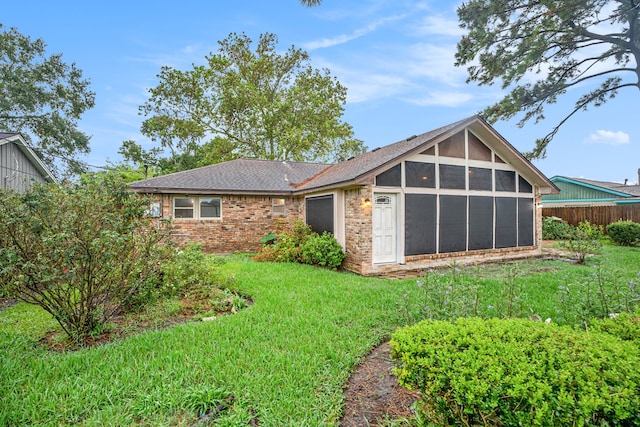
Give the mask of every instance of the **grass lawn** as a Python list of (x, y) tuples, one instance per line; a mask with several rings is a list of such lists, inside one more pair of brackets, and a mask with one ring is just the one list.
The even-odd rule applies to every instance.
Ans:
[[(420, 291), (415, 280), (383, 280), (327, 271), (303, 265), (258, 263), (234, 256), (220, 268), (236, 275), (240, 291), (251, 296), (255, 304), (234, 315), (220, 317), (213, 321), (189, 323), (162, 330), (141, 333), (117, 342), (79, 351), (58, 353), (47, 350), (36, 342), (54, 324), (37, 309), (20, 304), (0, 312), (0, 425), (161, 426), (191, 426), (197, 421), (198, 411), (206, 410), (216, 397), (233, 395), (233, 406), (214, 425), (237, 426), (248, 425), (253, 418), (262, 426), (314, 426), (337, 425), (340, 419), (344, 386), (352, 370), (370, 349), (407, 321), (402, 309), (404, 300), (420, 300)], [(582, 267), (561, 261), (538, 260), (519, 263), (517, 283), (524, 291), (526, 310), (545, 318), (557, 316), (555, 297), (558, 287), (587, 280), (592, 276), (594, 263), (599, 262), (626, 283), (638, 273), (640, 249), (605, 246), (603, 253)], [(499, 298), (509, 279), (503, 267), (472, 267), (461, 271), (466, 280), (475, 280), (489, 300)]]

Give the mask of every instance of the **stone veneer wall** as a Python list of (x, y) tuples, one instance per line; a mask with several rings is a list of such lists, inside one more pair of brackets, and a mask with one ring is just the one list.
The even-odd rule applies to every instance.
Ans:
[[(239, 252), (257, 252), (260, 245), (259, 241), (262, 237), (270, 232), (275, 232), (279, 223), (291, 221), (295, 218), (302, 218), (302, 212), (303, 198), (285, 197), (286, 215), (272, 214), (272, 196), (220, 196), (222, 203), (222, 219), (211, 220), (172, 219), (172, 234), (176, 242), (180, 245), (185, 245), (189, 242), (201, 243), (204, 251), (220, 254)], [(172, 218), (173, 195), (162, 195), (162, 217), (167, 218)], [(282, 198), (280, 195), (274, 198)]]
[(347, 255), (344, 262), (343, 267), (348, 270), (361, 274), (371, 267), (372, 257), (372, 205), (366, 206), (364, 202), (366, 199), (373, 200), (372, 190), (370, 185), (355, 189), (345, 190), (344, 194), (345, 204), (345, 251)]

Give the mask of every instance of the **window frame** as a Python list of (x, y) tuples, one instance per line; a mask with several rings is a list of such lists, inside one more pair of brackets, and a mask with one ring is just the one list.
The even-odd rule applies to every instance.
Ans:
[[(194, 220), (213, 221), (222, 219), (222, 198), (217, 196), (172, 196), (172, 216), (174, 220)], [(201, 202), (204, 200), (218, 200), (219, 204), (219, 216), (201, 216)], [(188, 199), (192, 200), (192, 207), (182, 207), (180, 206), (176, 207), (176, 201), (181, 199)], [(176, 216), (176, 209), (181, 210), (192, 210), (194, 214), (190, 217)]]
[[(275, 215), (286, 215), (287, 212), (286, 207), (286, 199), (284, 198), (275, 198), (275, 197), (271, 199), (272, 201), (272, 214)], [(281, 211), (277, 209), (281, 207)], [(281, 201), (281, 203), (277, 203), (277, 202)]]

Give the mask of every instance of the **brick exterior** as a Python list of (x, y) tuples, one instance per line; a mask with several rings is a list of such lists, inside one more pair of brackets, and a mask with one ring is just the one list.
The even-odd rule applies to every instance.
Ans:
[(345, 191), (345, 251), (347, 255), (343, 265), (345, 269), (358, 273), (365, 271), (372, 260), (372, 205), (365, 206), (365, 200), (373, 201), (373, 196), (371, 186), (366, 186), (361, 188), (348, 190)]
[[(345, 248), (346, 256), (343, 267), (347, 270), (363, 275), (381, 275), (448, 265), (454, 261), (463, 264), (473, 264), (539, 256), (542, 252), (542, 216), (541, 197), (537, 195), (535, 201), (535, 215), (536, 233), (534, 246), (411, 256), (405, 258), (404, 263), (372, 264), (372, 206), (366, 204), (365, 200), (373, 201), (373, 188), (369, 184), (358, 188), (349, 189), (344, 191)], [(180, 219), (172, 220), (172, 233), (176, 242), (182, 246), (190, 242), (201, 243), (205, 251), (220, 254), (239, 252), (256, 252), (259, 248), (259, 239), (270, 232), (276, 232), (283, 222), (289, 222), (296, 218), (304, 220), (304, 197), (286, 197), (286, 215), (276, 215), (272, 213), (272, 197), (260, 196), (220, 196), (222, 201), (222, 220), (202, 220)], [(162, 217), (172, 218), (173, 195), (162, 195)]]
[(202, 244), (205, 251), (220, 254), (239, 252), (256, 252), (259, 248), (259, 240), (268, 233), (276, 231), (278, 223), (302, 217), (303, 198), (285, 198), (286, 214), (272, 214), (272, 197), (264, 196), (214, 196), (221, 198), (222, 203), (221, 214), (223, 219), (209, 219), (205, 220), (189, 219), (173, 219), (173, 195), (162, 195), (162, 217), (172, 219), (172, 235), (177, 244), (183, 246), (190, 242)]

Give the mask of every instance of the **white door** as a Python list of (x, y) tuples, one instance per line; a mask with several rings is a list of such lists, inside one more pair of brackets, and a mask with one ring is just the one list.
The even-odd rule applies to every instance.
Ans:
[(375, 194), (373, 206), (373, 263), (385, 263), (396, 262), (397, 258), (396, 249), (397, 242), (396, 229), (396, 194)]

